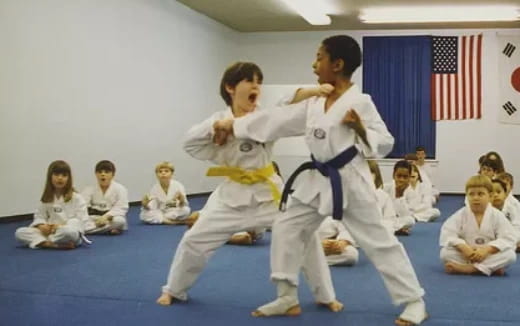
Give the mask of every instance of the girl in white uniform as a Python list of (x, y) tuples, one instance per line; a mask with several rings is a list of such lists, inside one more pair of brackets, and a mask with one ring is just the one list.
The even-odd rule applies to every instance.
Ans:
[(169, 162), (160, 162), (155, 169), (156, 176), (158, 181), (144, 197), (142, 201), (142, 206), (140, 214), (140, 219), (144, 222), (150, 224), (185, 224), (187, 218), (191, 211), (187, 200), (184, 186), (180, 182), (173, 180), (174, 166)]
[[(186, 300), (188, 291), (194, 283), (210, 258), (216, 250), (227, 242), (234, 233), (245, 230), (270, 227), (276, 215), (279, 215), (277, 204), (282, 184), (282, 180), (275, 172), (272, 162), (273, 141), (258, 142), (242, 137), (231, 137), (225, 145), (219, 140), (222, 134), (214, 134), (214, 125), (216, 121), (227, 118), (246, 116), (256, 109), (262, 78), (262, 74), (257, 64), (237, 62), (226, 70), (221, 81), (221, 94), (226, 103), (232, 109), (217, 112), (208, 119), (190, 129), (185, 139), (184, 148), (190, 155), (201, 160), (209, 160), (221, 166), (208, 169), (207, 176), (228, 176), (225, 180), (219, 185), (209, 198), (196, 223), (184, 235), (178, 246), (168, 275), (167, 282), (162, 288), (162, 294), (156, 302), (162, 305), (171, 304), (173, 299)], [(313, 248), (306, 256), (306, 275), (311, 285), (311, 289), (317, 302), (328, 305), (331, 310), (338, 310), (343, 306), (336, 301), (329, 270), (318, 237)]]
[(111, 161), (104, 160), (97, 163), (95, 169), (95, 174), (99, 185), (86, 187), (82, 194), (88, 206), (89, 216), (89, 221), (86, 226), (86, 234), (104, 234), (117, 235), (127, 228), (127, 223), (126, 216), (129, 207), (128, 200), (128, 193), (126, 187), (112, 180), (115, 174), (115, 166)]
[(417, 194), (419, 198), (419, 204), (413, 208), (413, 216), (417, 221), (422, 222), (431, 222), (435, 220), (440, 217), (441, 213), (439, 209), (432, 207), (436, 200), (432, 193), (432, 185), (423, 183), (422, 178), (419, 169), (416, 165), (412, 165), (412, 171), (410, 179), (410, 188), (414, 190)]
[(53, 161), (48, 168), (45, 187), (41, 200), (41, 204), (34, 216), (33, 222), (27, 227), (22, 227), (17, 229), (15, 235), (16, 239), (31, 248), (43, 248), (72, 249), (80, 245), (82, 241), (81, 235), (84, 231), (84, 223), (88, 221), (87, 208), (85, 202), (81, 196), (74, 191), (71, 170), (69, 165), (63, 161)]
[(259, 316), (291, 314), (294, 309), (300, 309), (297, 293), (298, 277), (306, 253), (320, 245), (315, 240), (315, 232), (325, 217), (331, 215), (336, 219), (341, 219), (356, 241), (372, 261), (381, 274), (394, 302), (406, 304), (406, 308), (396, 321), (398, 325), (420, 324), (427, 316), (423, 299), (424, 291), (419, 284), (412, 266), (404, 249), (395, 236), (391, 235), (383, 225), (381, 214), (376, 202), (375, 188), (365, 157), (385, 156), (393, 147), (393, 140), (369, 96), (361, 93), (358, 87), (350, 82), (350, 77), (361, 61), (361, 51), (356, 41), (350, 37), (341, 35), (324, 40), (318, 51), (313, 67), (320, 84), (330, 83), (335, 87), (327, 97), (315, 97), (299, 102), (301, 98), (308, 98), (309, 92), (316, 93), (316, 89), (301, 89), (296, 92), (291, 106), (263, 112), (257, 112), (240, 118), (221, 121), (214, 127), (222, 133), (233, 133), (238, 138), (247, 138), (259, 142), (269, 142), (282, 137), (304, 135), (312, 156), (312, 162), (306, 163), (296, 171), (302, 173), (294, 180), (294, 174), (287, 182), (288, 187), (294, 181), (294, 190), (285, 213), (274, 221), (271, 251), (271, 278), (276, 283), (278, 299), (259, 308), (252, 314)]
[(397, 235), (409, 235), (413, 226), (415, 225), (414, 210), (419, 204), (419, 197), (415, 191), (410, 188), (410, 179), (412, 168), (410, 163), (405, 160), (400, 160), (394, 165), (393, 174), (393, 181), (384, 185), (383, 189), (389, 195), (393, 202), (397, 216), (396, 228), (399, 228), (396, 232)]
[(440, 238), (441, 251), (440, 256), (447, 273), (468, 274), (474, 274), (481, 273), (489, 276), (493, 274), (503, 275), (506, 267), (516, 261), (516, 256), (514, 250), (516, 239), (509, 221), (505, 218), (504, 214), (490, 205), (490, 195), (494, 189), (488, 177), (480, 175), (470, 178), (466, 184), (466, 196), (469, 204), (459, 210), (446, 220), (441, 229)]

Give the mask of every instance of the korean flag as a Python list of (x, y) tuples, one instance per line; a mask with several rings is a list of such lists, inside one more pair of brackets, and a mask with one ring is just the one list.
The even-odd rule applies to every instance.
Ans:
[(499, 63), (500, 100), (499, 103), (499, 123), (520, 124), (520, 35), (511, 35), (509, 36), (503, 35), (498, 37)]

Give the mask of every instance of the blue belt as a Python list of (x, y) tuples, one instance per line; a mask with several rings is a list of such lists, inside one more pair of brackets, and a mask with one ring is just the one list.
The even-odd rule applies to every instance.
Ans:
[(280, 205), (280, 210), (285, 210), (285, 206), (289, 195), (293, 190), (291, 188), (297, 176), (305, 170), (316, 169), (325, 177), (329, 177), (332, 189), (333, 203), (333, 218), (341, 221), (343, 213), (343, 195), (342, 190), (341, 177), (338, 170), (347, 164), (359, 153), (355, 146), (351, 146), (332, 159), (324, 163), (317, 161), (312, 154), (311, 157), (311, 161), (304, 163), (295, 170), (288, 179), (283, 190)]

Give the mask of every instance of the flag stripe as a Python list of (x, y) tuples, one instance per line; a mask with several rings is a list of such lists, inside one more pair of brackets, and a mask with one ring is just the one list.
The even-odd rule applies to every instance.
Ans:
[(482, 34), (478, 35), (472, 35), (455, 37), (437, 36), (433, 36), (432, 47), (433, 52), (432, 65), (431, 92), (432, 118), (436, 120), (480, 119), (482, 116), (482, 72), (481, 68), (482, 54)]

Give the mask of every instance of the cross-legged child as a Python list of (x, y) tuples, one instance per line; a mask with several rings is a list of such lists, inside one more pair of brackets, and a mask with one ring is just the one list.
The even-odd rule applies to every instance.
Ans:
[(104, 234), (117, 235), (127, 228), (126, 215), (129, 207), (127, 190), (124, 186), (113, 180), (116, 170), (115, 165), (111, 162), (107, 160), (102, 160), (95, 165), (95, 173), (98, 184), (94, 186), (87, 186), (81, 194), (87, 203), (90, 221), (86, 226), (86, 234)]
[(187, 218), (191, 211), (187, 200), (184, 186), (178, 181), (173, 179), (174, 167), (170, 162), (160, 162), (155, 169), (156, 176), (158, 181), (144, 197), (142, 200), (142, 206), (140, 214), (140, 219), (144, 222), (150, 224), (186, 224)]
[(88, 220), (87, 207), (82, 197), (74, 191), (71, 169), (66, 162), (59, 160), (51, 163), (48, 168), (45, 186), (41, 199), (41, 203), (34, 216), (33, 222), (27, 227), (18, 228), (14, 234), (17, 240), (33, 249), (38, 248), (72, 249), (78, 246), (82, 243), (82, 239), (81, 235), (84, 231), (84, 225)]
[(492, 181), (486, 176), (481, 175), (471, 177), (467, 182), (465, 187), (468, 204), (459, 210), (446, 220), (441, 229), (440, 238), (441, 251), (440, 256), (447, 273), (468, 274), (483, 274), (489, 276), (493, 274), (503, 275), (506, 267), (516, 261), (516, 256), (513, 249), (516, 244), (516, 239), (509, 221), (505, 218), (504, 214), (490, 205), (490, 197), (493, 190)]
[(420, 324), (427, 316), (422, 298), (424, 291), (420, 286), (412, 266), (402, 245), (383, 225), (380, 211), (377, 205), (374, 185), (365, 157), (385, 156), (393, 147), (393, 140), (369, 96), (361, 93), (360, 89), (352, 83), (351, 76), (361, 62), (361, 51), (356, 41), (348, 36), (340, 35), (325, 39), (319, 48), (313, 68), (320, 84), (331, 84), (334, 88), (326, 98), (315, 96), (300, 102), (301, 98), (309, 97), (307, 91), (316, 92), (315, 88), (298, 90), (292, 100), (292, 106), (251, 114), (234, 120), (228, 119), (219, 122), (215, 128), (225, 135), (234, 132), (235, 137), (244, 138), (263, 143), (283, 137), (303, 135), (312, 154), (312, 161), (304, 164), (288, 179), (284, 199), (290, 188), (294, 189), (284, 214), (277, 218), (273, 226), (271, 253), (271, 279), (276, 283), (277, 299), (257, 309), (253, 316), (288, 315), (299, 306), (297, 291), (299, 281), (298, 276), (307, 252), (321, 246), (316, 240), (315, 232), (323, 220), (330, 215), (342, 221), (360, 246), (381, 274), (395, 304), (406, 304), (405, 309), (395, 322), (399, 325)]
[(330, 265), (340, 265), (351, 266), (357, 264), (359, 257), (359, 253), (356, 247), (357, 245), (354, 239), (341, 221), (335, 220), (329, 215), (321, 224), (317, 231), (322, 244), (323, 249), (326, 256), (327, 263)]
[[(188, 131), (183, 148), (191, 155), (200, 160), (208, 160), (220, 165), (207, 171), (207, 175), (227, 177), (215, 190), (209, 198), (196, 223), (186, 232), (177, 248), (168, 276), (167, 282), (162, 288), (162, 293), (156, 302), (162, 305), (170, 305), (174, 299), (187, 301), (187, 292), (195, 282), (213, 253), (228, 241), (233, 234), (240, 231), (272, 226), (274, 217), (279, 214), (277, 205), (283, 180), (276, 173), (272, 164), (272, 155), (273, 141), (258, 142), (242, 137), (226, 137), (225, 141), (220, 141), (221, 134), (214, 132), (214, 125), (218, 120), (251, 115), (256, 108), (263, 76), (259, 67), (255, 63), (239, 62), (229, 67), (224, 73), (220, 87), (221, 95), (228, 106), (225, 110), (214, 113), (210, 118), (194, 126)], [(327, 305), (331, 311), (339, 311), (343, 305), (336, 300), (330, 276), (330, 271), (316, 235), (313, 250), (309, 250), (305, 259), (305, 276), (309, 281), (316, 302)], [(287, 313), (295, 315), (299, 313), (299, 307), (295, 307)]]

